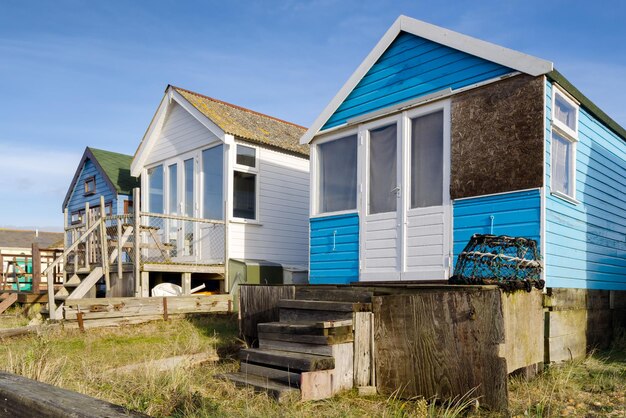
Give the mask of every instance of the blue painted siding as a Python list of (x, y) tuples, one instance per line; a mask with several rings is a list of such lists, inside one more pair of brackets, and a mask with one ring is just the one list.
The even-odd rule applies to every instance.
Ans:
[(322, 128), (322, 130), (345, 123), (349, 119), (448, 88), (457, 89), (512, 72), (511, 69), (402, 31), (338, 108)]
[[(456, 264), (456, 256), (462, 252), (472, 235), (476, 233), (515, 236), (534, 239), (540, 244), (541, 223), (541, 199), (540, 190), (522, 191), (496, 195), (457, 200), (453, 202), (453, 244), (454, 264)], [(491, 215), (494, 215), (493, 226), (493, 231), (491, 231)]]
[[(89, 202), (90, 206), (99, 206), (100, 202), (100, 196), (103, 195), (106, 203), (112, 201), (114, 206), (112, 208), (113, 214), (117, 214), (117, 208), (116, 195), (109, 187), (102, 174), (91, 160), (87, 159), (81, 170), (81, 172), (72, 192), (67, 207), (71, 218), (71, 213), (85, 208), (85, 202)], [(85, 180), (92, 176), (95, 176), (96, 182), (96, 193), (89, 196), (84, 196), (84, 186)]]
[(581, 108), (579, 119), (579, 139), (576, 157), (576, 199), (581, 203), (573, 204), (550, 194), (551, 121), (552, 103), (552, 83), (546, 83), (546, 188), (548, 192), (546, 198), (546, 284), (551, 287), (626, 290), (626, 142)]
[(114, 204), (114, 208), (113, 209), (116, 215), (117, 214), (123, 214), (124, 212), (124, 205), (125, 201), (130, 200), (132, 200), (131, 196), (127, 195), (117, 195), (117, 205)]
[(309, 279), (311, 284), (345, 284), (358, 281), (359, 275), (359, 218), (357, 213), (318, 218), (311, 218), (310, 223), (310, 266)]

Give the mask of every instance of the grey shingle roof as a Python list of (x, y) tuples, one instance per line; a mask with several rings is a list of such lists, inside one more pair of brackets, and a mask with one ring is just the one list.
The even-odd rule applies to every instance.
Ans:
[(31, 248), (33, 243), (37, 243), (40, 248), (63, 248), (63, 232), (38, 232), (31, 230), (16, 230), (0, 228), (0, 248)]

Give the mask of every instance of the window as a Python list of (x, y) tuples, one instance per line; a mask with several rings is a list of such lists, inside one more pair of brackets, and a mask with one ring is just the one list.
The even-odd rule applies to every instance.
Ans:
[(251, 219), (255, 219), (256, 195), (256, 174), (234, 171), (234, 183), (233, 216), (238, 218)]
[(208, 219), (223, 220), (223, 146), (219, 145), (202, 151), (203, 190), (203, 217)]
[(125, 200), (124, 203), (124, 214), (128, 214), (131, 213), (133, 206), (133, 201), (129, 200)]
[(178, 180), (177, 171), (177, 164), (173, 164), (168, 166), (168, 214), (177, 214), (179, 209), (178, 207), (178, 203), (177, 184)]
[(191, 217), (195, 216), (194, 215), (194, 195), (193, 191), (194, 187), (194, 162), (193, 158), (184, 161), (184, 215)]
[(256, 152), (255, 148), (250, 147), (241, 145), (237, 145), (236, 164), (251, 167), (253, 168), (256, 167)]
[(555, 86), (553, 90), (554, 97), (553, 102), (552, 129), (551, 142), (551, 192), (559, 197), (576, 202), (576, 144), (578, 140), (578, 116), (579, 110), (578, 105)]
[(161, 165), (147, 169), (148, 185), (148, 210), (152, 213), (163, 213), (163, 208), (164, 204), (163, 199), (163, 166)]
[(72, 225), (80, 223), (82, 219), (79, 213), (80, 212), (73, 212), (71, 215), (71, 223)]
[(105, 213), (104, 211), (105, 216), (110, 216), (113, 214), (112, 209), (113, 207), (112, 202), (109, 202), (105, 204)]
[(394, 124), (369, 131), (369, 193), (368, 202), (369, 214), (389, 212), (395, 211), (397, 207), (397, 200), (399, 189), (397, 178), (397, 125)]
[(317, 145), (319, 164), (319, 171), (318, 212), (323, 213), (356, 209), (357, 197), (357, 134)]
[(443, 115), (443, 111), (430, 114), (411, 119), (410, 156), (410, 208), (416, 208), (435, 206), (441, 206), (443, 202)]
[(96, 191), (96, 183), (95, 176), (93, 176), (85, 180), (84, 187), (84, 195), (90, 195), (95, 193)]

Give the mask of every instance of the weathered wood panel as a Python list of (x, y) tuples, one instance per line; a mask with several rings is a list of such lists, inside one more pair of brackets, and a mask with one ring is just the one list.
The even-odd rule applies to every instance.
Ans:
[(25, 418), (35, 417), (46, 418), (67, 418), (108, 417), (112, 418), (119, 417), (147, 417), (147, 415), (126, 411), (123, 407), (74, 392), (5, 372), (0, 372), (0, 417)]
[(369, 312), (356, 312), (354, 315), (354, 382), (357, 387), (370, 386), (371, 382), (373, 362), (372, 343), (371, 339), (373, 323), (373, 313)]
[(509, 293), (501, 292), (505, 334), (505, 355), (508, 373), (539, 363), (543, 363), (544, 359), (544, 313), (542, 303), (543, 295), (540, 290), (534, 289), (530, 292), (520, 291)]
[(406, 397), (418, 396), (444, 398), (463, 395), (476, 387), (475, 396), (481, 396), (481, 403), (495, 410), (507, 410), (507, 371), (506, 360), (499, 355), (500, 345), (505, 342), (503, 314), (499, 290), (442, 290), (436, 292), (374, 297), (376, 376), (378, 392), (385, 394), (391, 394), (400, 389), (399, 396)]
[(240, 334), (248, 344), (256, 346), (258, 341), (257, 323), (274, 322), (279, 321), (279, 313), (278, 302), (282, 299), (294, 299), (296, 286), (290, 285), (279, 285), (275, 286), (259, 285), (241, 285), (239, 288), (239, 314)]
[(451, 195), (452, 199), (540, 187), (543, 185), (543, 78), (521, 75), (453, 96), (451, 111)]

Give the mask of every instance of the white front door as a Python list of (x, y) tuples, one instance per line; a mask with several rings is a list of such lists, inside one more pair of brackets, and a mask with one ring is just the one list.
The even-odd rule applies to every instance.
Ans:
[(402, 166), (400, 156), (402, 132), (400, 118), (395, 117), (364, 126), (360, 134), (364, 142), (363, 153), (365, 174), (361, 179), (364, 189), (361, 201), (363, 218), (361, 224), (361, 280), (400, 280), (402, 271), (402, 242), (401, 213), (402, 203), (401, 170)]
[(450, 178), (449, 101), (438, 104), (429, 105), (389, 118), (361, 126), (363, 170), (361, 174), (362, 192), (361, 196), (360, 281), (423, 280), (440, 280), (448, 278), (451, 235), (451, 208), (449, 192)]

